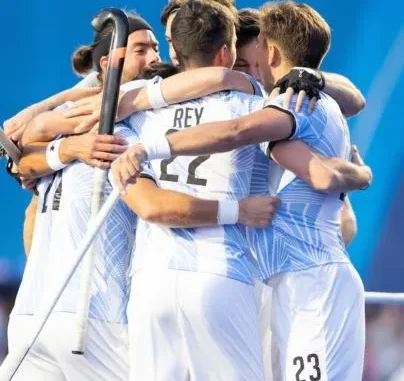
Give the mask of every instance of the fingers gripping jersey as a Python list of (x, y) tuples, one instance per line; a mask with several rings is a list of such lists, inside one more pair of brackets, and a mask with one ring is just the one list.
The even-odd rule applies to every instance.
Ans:
[[(271, 162), (269, 189), (281, 199), (281, 204), (271, 227), (264, 229), (248, 229), (248, 236), (259, 265), (260, 278), (266, 279), (277, 273), (302, 270), (323, 264), (349, 261), (340, 232), (340, 215), (343, 202), (343, 197), (338, 193), (327, 193), (315, 190), (292, 173)], [(349, 131), (345, 120), (336, 102), (323, 92), (312, 115), (307, 113), (307, 101), (299, 114), (294, 111), (296, 95), (289, 110), (295, 120), (296, 128), (291, 139), (298, 139), (303, 141), (314, 150), (327, 157), (336, 157), (349, 159), (350, 145)], [(268, 106), (282, 109), (284, 94), (268, 104)], [(262, 149), (266, 151), (268, 145), (261, 145)]]
[[(144, 268), (165, 268), (212, 273), (222, 275), (248, 283), (252, 283), (252, 272), (244, 228), (239, 225), (232, 225), (187, 229), (172, 229), (162, 226), (139, 221), (136, 252), (134, 256), (133, 272)], [(253, 165), (259, 147), (250, 145), (225, 153), (192, 157), (179, 157), (163, 160), (152, 161), (151, 166), (155, 174), (156, 183), (162, 188), (182, 192), (204, 199), (230, 199), (237, 200), (249, 196)], [(262, 98), (251, 96), (236, 92), (223, 92), (197, 100), (179, 104), (159, 110), (134, 114), (127, 121), (131, 127), (138, 130), (142, 139), (148, 135), (167, 134), (202, 123), (236, 118), (258, 109), (264, 104)]]

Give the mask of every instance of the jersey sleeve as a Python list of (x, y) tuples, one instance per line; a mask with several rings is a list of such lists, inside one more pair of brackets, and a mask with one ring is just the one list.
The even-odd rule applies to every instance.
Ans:
[(292, 140), (296, 140), (298, 139), (303, 141), (310, 145), (313, 141), (318, 140), (321, 136), (327, 120), (327, 114), (320, 100), (315, 107), (313, 113), (308, 113), (308, 104), (309, 102), (306, 98), (300, 111), (296, 113), (295, 108), (297, 99), (297, 95), (293, 95), (289, 109), (284, 108), (283, 105), (285, 94), (283, 94), (266, 103), (265, 107), (274, 108), (287, 114), (292, 118), (293, 123), (293, 127), (291, 135), (288, 139)]
[(264, 97), (265, 95), (265, 94), (261, 85), (250, 75), (246, 73), (242, 73), (250, 82), (253, 87), (254, 93), (253, 95)]
[(120, 91), (125, 92), (144, 87), (148, 84), (149, 81), (147, 80), (134, 80), (121, 85), (120, 87)]
[(154, 78), (148, 80), (144, 79), (137, 80), (131, 81), (121, 85), (120, 87), (120, 91), (126, 92), (147, 86), (149, 84), (154, 84), (159, 82), (163, 79), (159, 76), (155, 76)]

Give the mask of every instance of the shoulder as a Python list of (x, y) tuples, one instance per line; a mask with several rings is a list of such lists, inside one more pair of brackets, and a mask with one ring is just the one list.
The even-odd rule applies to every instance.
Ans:
[[(127, 92), (136, 89), (144, 87), (148, 85), (149, 84), (155, 83), (155, 78), (151, 79), (152, 80), (137, 80), (131, 81), (121, 85), (120, 87), (120, 91)], [(160, 78), (158, 77), (157, 77), (156, 78)]]
[(266, 99), (261, 96), (248, 94), (238, 91), (227, 91), (212, 95), (213, 99), (221, 102), (224, 107), (227, 107), (235, 113), (242, 115), (256, 111), (263, 108)]

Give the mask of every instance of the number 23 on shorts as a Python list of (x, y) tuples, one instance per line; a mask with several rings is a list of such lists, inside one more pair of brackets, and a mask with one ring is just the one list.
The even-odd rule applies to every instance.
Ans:
[[(320, 364), (318, 355), (313, 353), (308, 355), (306, 359), (302, 356), (298, 356), (293, 359), (293, 365), (298, 367), (296, 374), (296, 381), (321, 381), (321, 375)], [(310, 375), (308, 380), (304, 378), (300, 375), (304, 372), (305, 368), (311, 368), (312, 368), (308, 371)]]

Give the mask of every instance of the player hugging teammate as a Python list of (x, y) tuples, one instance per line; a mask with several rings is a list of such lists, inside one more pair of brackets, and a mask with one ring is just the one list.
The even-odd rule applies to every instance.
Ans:
[[(123, 86), (118, 108), (118, 123), (111, 141), (99, 143), (99, 157), (93, 157), (84, 145), (78, 154), (75, 132), (88, 130), (98, 119), (101, 95), (81, 94), (70, 109), (42, 113), (44, 105), (19, 138), (25, 152), (19, 170), (24, 177), (39, 177), (39, 199), (31, 252), (13, 316), (31, 303), (29, 315), (35, 316), (43, 302), (37, 294), (27, 298), (27, 283), (41, 295), (57, 282), (60, 262), (71, 265), (69, 256), (87, 228), (92, 165), (107, 166), (104, 161), (113, 161), (106, 192), (115, 185), (124, 190), (122, 199), (108, 219), (96, 244), (96, 272), (90, 313), (89, 350), (84, 357), (71, 356), (68, 338), (78, 296), (80, 270), (69, 284), (43, 332), (14, 378), (24, 380), (27, 374), (38, 374), (37, 379), (50, 380), (265, 380), (361, 380), (364, 349), (364, 289), (358, 275), (350, 263), (343, 238), (353, 235), (341, 213), (350, 208), (345, 193), (368, 186), (372, 175), (355, 150), (351, 163), (351, 145), (345, 117), (358, 113), (364, 104), (361, 94), (346, 78), (317, 71), (330, 46), (331, 30), (323, 18), (309, 6), (289, 1), (265, 4), (258, 14), (251, 10), (238, 13), (230, 2), (206, 0), (173, 0), (162, 13), (173, 63), (181, 69), (160, 65), (154, 37), (148, 24), (137, 16), (133, 19), (124, 82), (135, 80)], [(103, 79), (109, 50), (92, 55), (92, 63)], [(20, 338), (10, 335), (10, 351), (18, 351)], [(234, 63), (253, 77), (232, 70)], [(91, 130), (79, 138), (95, 139)], [(54, 334), (59, 331), (63, 333), (57, 341)], [(139, 69), (153, 65), (142, 74)], [(264, 93), (273, 94), (265, 100)]]

